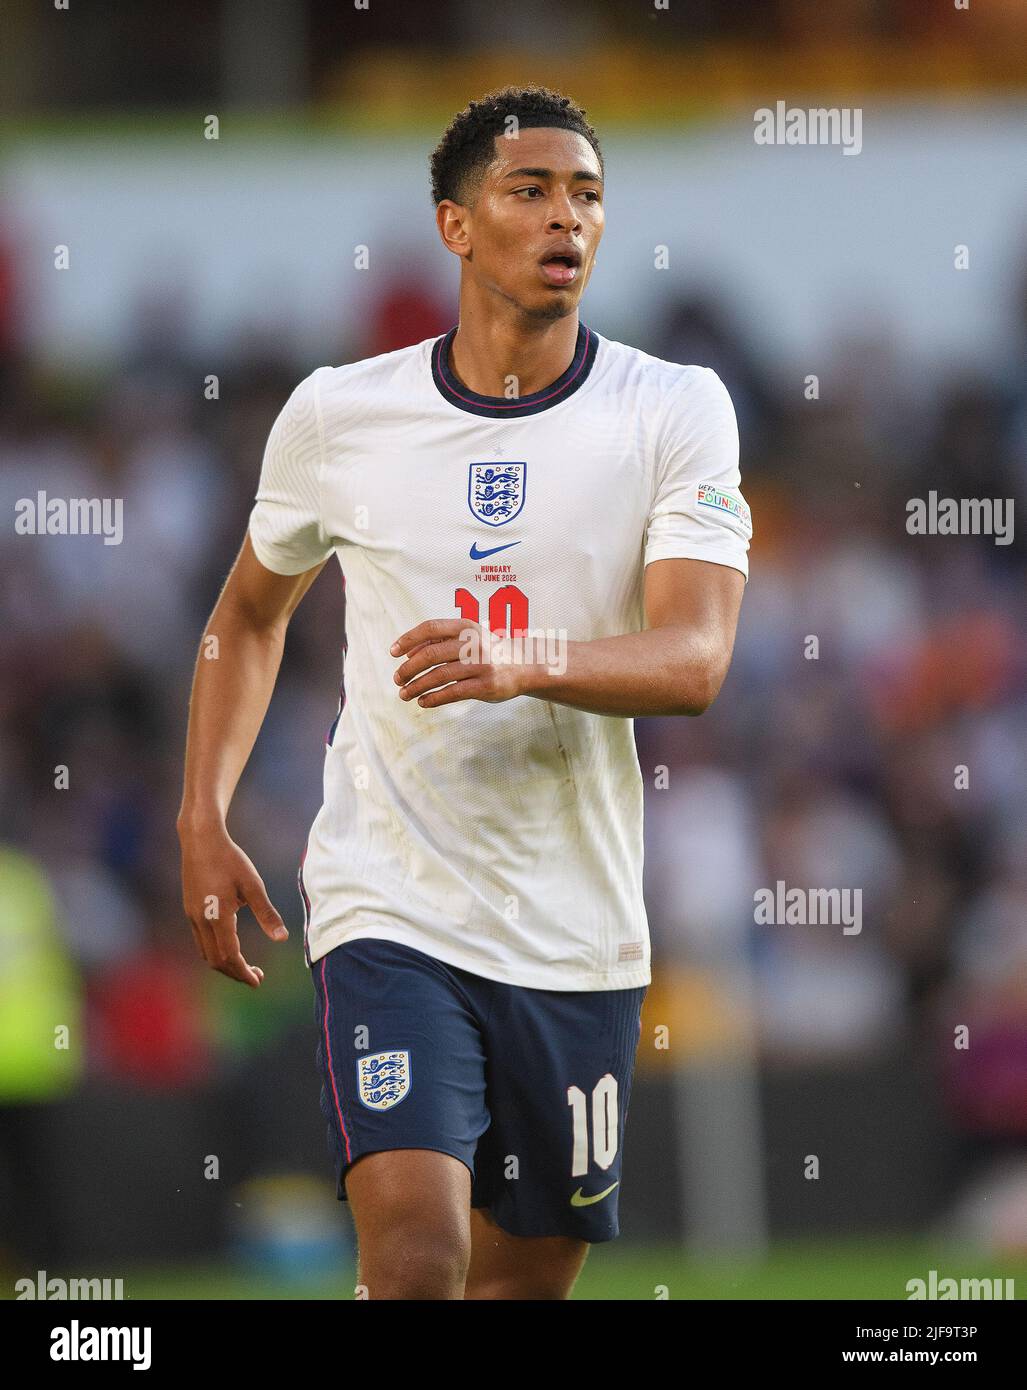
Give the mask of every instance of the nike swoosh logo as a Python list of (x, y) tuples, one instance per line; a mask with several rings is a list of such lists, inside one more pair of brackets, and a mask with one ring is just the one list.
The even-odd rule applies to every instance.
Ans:
[(477, 560), (485, 558), (520, 543), (519, 541), (505, 544), (489, 549), (479, 550), (475, 542), (470, 550), (470, 558)]
[(580, 1207), (591, 1205), (603, 1199), (611, 1193), (620, 1183), (616, 1182), (604, 1191), (593, 1196), (583, 1196), (581, 1187), (570, 1199), (571, 1206)]

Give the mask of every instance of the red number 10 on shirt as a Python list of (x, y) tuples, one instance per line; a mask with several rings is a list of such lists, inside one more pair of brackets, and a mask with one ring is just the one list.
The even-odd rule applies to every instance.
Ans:
[[(506, 584), (493, 591), (488, 600), (488, 627), (496, 635), (513, 637), (526, 635), (528, 628), (528, 597), (516, 585)], [(455, 603), (463, 619), (476, 623), (481, 621), (479, 600), (467, 589), (462, 587), (455, 590)]]

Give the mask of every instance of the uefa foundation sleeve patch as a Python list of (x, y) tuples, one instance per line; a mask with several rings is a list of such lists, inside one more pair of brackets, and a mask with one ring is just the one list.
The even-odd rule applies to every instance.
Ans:
[(746, 529), (750, 535), (752, 530), (750, 509), (744, 500), (711, 483), (699, 483), (697, 493), (698, 504), (728, 513), (736, 518)]

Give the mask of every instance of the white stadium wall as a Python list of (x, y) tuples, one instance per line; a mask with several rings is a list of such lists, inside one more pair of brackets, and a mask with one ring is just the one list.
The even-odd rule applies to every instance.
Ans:
[[(1014, 294), (1027, 262), (1027, 106), (904, 105), (863, 110), (862, 152), (849, 157), (840, 146), (757, 146), (752, 117), (664, 134), (606, 134), (608, 226), (583, 316), (610, 336), (629, 336), (646, 324), (671, 287), (707, 287), (725, 302), (778, 367), (800, 369), (843, 328), (887, 326), (901, 350), (933, 363), (1000, 368), (1015, 340)], [(432, 283), (456, 285), (456, 270), (437, 242), (426, 181), (431, 138), (236, 138), (225, 118), (220, 141), (39, 135), (8, 144), (0, 170), (0, 232), (14, 244), (27, 301), (31, 344), (56, 361), (119, 353), (130, 330), (132, 308), (144, 287), (170, 286), (184, 301), (193, 343), (216, 351), (227, 338), (266, 322), (290, 349), (316, 358), (359, 327), (368, 297), (390, 266), (422, 264)], [(70, 247), (70, 270), (53, 270), (53, 247)], [(370, 270), (353, 269), (354, 247), (370, 248)], [(955, 246), (969, 247), (969, 270), (954, 270)], [(653, 271), (656, 246), (669, 248), (669, 269)]]

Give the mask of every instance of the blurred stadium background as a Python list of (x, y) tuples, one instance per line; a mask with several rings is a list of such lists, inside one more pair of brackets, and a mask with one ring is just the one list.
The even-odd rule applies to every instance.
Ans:
[[(334, 1201), (314, 1064), (313, 998), (300, 947), (296, 864), (319, 799), (323, 736), (336, 710), (345, 607), (336, 567), (323, 574), (293, 620), (277, 694), (229, 820), (294, 933), (283, 950), (246, 924), (244, 951), (268, 976), (253, 994), (202, 967), (181, 910), (176, 831), (187, 695), (198, 636), (244, 533), (269, 424), (303, 374), (441, 334), (455, 322), (457, 271), (436, 242), (426, 159), (451, 114), (492, 86), (537, 80), (570, 92), (598, 127), (608, 162), (608, 228), (582, 317), (608, 337), (719, 371), (734, 397), (757, 536), (733, 668), (718, 702), (701, 720), (642, 720), (635, 726), (647, 794), (647, 890), (655, 953), (627, 1137), (621, 1240), (592, 1251), (577, 1297), (900, 1298), (916, 1276), (1027, 1277), (1027, 711), (1024, 676), (1025, 540), (907, 535), (906, 500), (927, 495), (1023, 499), (1027, 459), (1027, 10), (1016, 0), (706, 3), (412, 3), (261, 0), (53, 7), (8, 0), (0, 65), (0, 657), (0, 1289), (28, 1274), (122, 1277), (128, 1297), (345, 1297), (353, 1290), (349, 1211)], [(776, 883), (863, 888), (863, 932), (753, 924), (753, 890)], [(124, 540), (15, 535), (14, 503), (42, 489), (54, 497), (123, 497)], [(861, 108), (864, 148), (756, 146), (752, 114), (776, 103)]]

